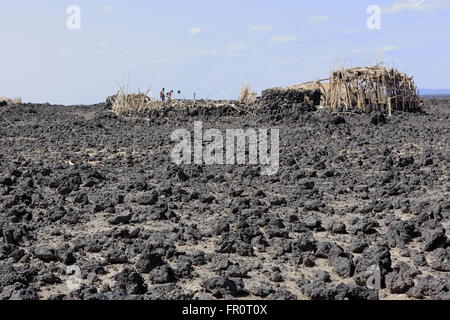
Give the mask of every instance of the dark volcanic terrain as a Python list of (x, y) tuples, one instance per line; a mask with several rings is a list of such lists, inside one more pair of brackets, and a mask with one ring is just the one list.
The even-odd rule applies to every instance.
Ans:
[[(402, 113), (389, 118), (374, 115), (334, 114), (325, 110), (311, 111), (295, 106), (282, 108), (266, 106), (256, 116), (198, 108), (177, 112), (164, 110), (141, 117), (118, 117), (101, 105), (69, 107), (31, 104), (0, 108), (0, 299), (380, 299), (450, 299), (450, 182), (450, 104), (448, 100), (425, 100), (424, 113)], [(194, 121), (204, 121), (204, 127), (217, 129), (280, 128), (280, 172), (273, 177), (261, 176), (259, 166), (175, 166), (169, 157), (174, 144), (170, 138), (173, 130), (183, 128), (192, 130)], [(365, 286), (376, 265), (380, 267), (382, 290), (371, 290)], [(80, 271), (81, 287), (71, 287), (79, 274), (69, 275), (68, 270)]]

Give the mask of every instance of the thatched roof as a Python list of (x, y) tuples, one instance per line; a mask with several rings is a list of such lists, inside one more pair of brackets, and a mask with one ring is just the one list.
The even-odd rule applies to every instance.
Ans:
[(336, 77), (340, 77), (344, 81), (351, 81), (352, 79), (364, 77), (370, 77), (374, 79), (377, 78), (381, 80), (383, 77), (390, 76), (393, 81), (397, 78), (406, 79), (413, 81), (413, 77), (399, 71), (393, 68), (388, 68), (382, 65), (374, 65), (376, 66), (364, 67), (357, 67), (353, 68), (336, 70), (331, 73), (331, 78)]

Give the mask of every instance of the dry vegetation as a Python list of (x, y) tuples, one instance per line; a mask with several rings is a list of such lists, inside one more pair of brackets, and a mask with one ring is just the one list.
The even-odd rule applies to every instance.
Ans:
[(129, 93), (127, 86), (120, 86), (120, 87), (116, 95), (108, 98), (107, 104), (110, 104), (112, 111), (117, 114), (120, 115), (131, 112), (139, 112), (151, 110), (156, 110), (161, 109), (165, 106), (174, 105), (176, 104), (176, 100), (159, 101), (151, 99), (149, 95), (151, 93), (150, 89), (144, 92), (133, 93)]
[(256, 92), (252, 91), (251, 86), (247, 84), (246, 84), (241, 87), (239, 98), (239, 102), (243, 104), (250, 105), (256, 102), (257, 98), (257, 96)]
[(246, 85), (241, 88), (239, 101), (225, 100), (181, 100), (173, 99), (161, 101), (150, 98), (150, 89), (144, 92), (130, 93), (126, 85), (120, 85), (117, 93), (107, 99), (106, 104), (110, 107), (112, 111), (118, 115), (124, 115), (132, 113), (137, 113), (155, 110), (161, 110), (166, 108), (179, 109), (189, 109), (198, 107), (207, 108), (229, 108), (234, 110), (238, 113), (254, 114), (256, 106), (255, 103), (257, 100), (257, 94), (251, 90), (250, 85)]
[(151, 100), (148, 96), (149, 91), (142, 93), (140, 92), (136, 94), (132, 94), (128, 93), (128, 90), (126, 86), (120, 86), (119, 90), (118, 90), (117, 94), (107, 99), (111, 106), (112, 111), (117, 114), (122, 114), (132, 110), (141, 110), (149, 108)]
[(18, 97), (11, 99), (12, 98), (2, 97), (0, 95), (0, 105), (4, 105), (11, 106), (18, 105), (22, 103), (22, 99)]

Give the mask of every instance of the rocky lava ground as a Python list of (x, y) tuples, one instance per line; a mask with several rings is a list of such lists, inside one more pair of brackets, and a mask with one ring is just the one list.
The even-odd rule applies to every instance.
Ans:
[[(389, 119), (368, 115), (338, 115), (322, 110), (308, 113), (297, 106), (282, 108), (268, 106), (253, 116), (198, 109), (181, 112), (154, 112), (148, 117), (117, 117), (102, 105), (69, 107), (31, 104), (0, 108), (0, 299), (352, 299), (450, 299), (450, 218), (450, 104), (446, 100), (436, 101), (425, 101), (424, 114), (398, 114)], [(271, 177), (261, 176), (259, 166), (177, 166), (171, 163), (170, 153), (174, 145), (169, 139), (173, 129), (192, 128), (194, 120), (204, 120), (204, 126), (224, 130), (228, 128), (280, 128), (281, 166), (279, 174)], [(365, 287), (373, 266), (379, 264), (382, 276), (383, 290), (371, 290)], [(72, 291), (67, 285), (69, 266), (80, 268), (82, 287)]]

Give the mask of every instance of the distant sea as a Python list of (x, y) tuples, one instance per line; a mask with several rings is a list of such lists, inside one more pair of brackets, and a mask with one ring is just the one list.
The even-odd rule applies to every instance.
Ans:
[(450, 98), (450, 89), (419, 89), (419, 94), (422, 96), (449, 96)]

